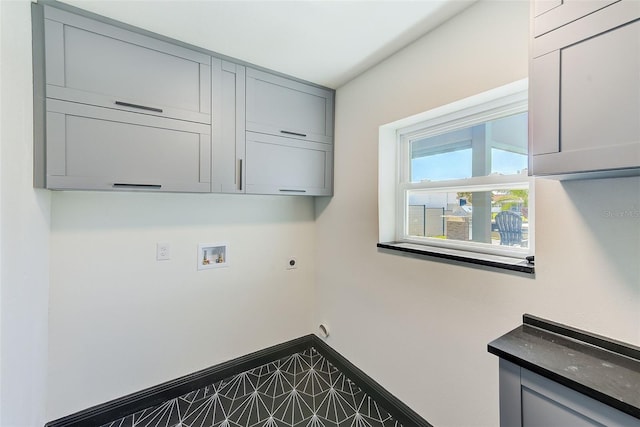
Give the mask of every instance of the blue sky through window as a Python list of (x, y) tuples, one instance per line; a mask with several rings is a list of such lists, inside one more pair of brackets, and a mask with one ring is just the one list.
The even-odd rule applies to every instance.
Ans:
[[(418, 182), (423, 180), (438, 181), (445, 180), (470, 178), (472, 175), (472, 148), (460, 150), (416, 158), (411, 160), (411, 182)], [(510, 175), (517, 174), (527, 168), (527, 155), (507, 151), (493, 148), (491, 151), (491, 173), (498, 173), (504, 175)]]
[(411, 182), (418, 182), (424, 180), (436, 181), (454, 179), (461, 179), (471, 177), (472, 169), (472, 152), (471, 147), (467, 149), (416, 158), (411, 161)]
[(521, 154), (493, 148), (491, 151), (492, 163), (492, 167), (491, 169), (492, 173), (499, 173), (503, 175), (510, 175), (519, 173), (528, 167), (528, 158), (526, 154)]
[(528, 116), (527, 111), (493, 120), (470, 127), (452, 130), (445, 133), (416, 140), (411, 142), (411, 182), (418, 182), (426, 180), (437, 181), (472, 178), (472, 150), (483, 150), (478, 154), (482, 159), (486, 144), (491, 150), (490, 154), (491, 158), (487, 160), (487, 174), (515, 175), (520, 173), (528, 167), (527, 150), (527, 130)]

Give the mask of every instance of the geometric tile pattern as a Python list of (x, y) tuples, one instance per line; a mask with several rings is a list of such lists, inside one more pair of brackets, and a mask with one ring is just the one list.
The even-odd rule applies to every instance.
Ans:
[(401, 424), (314, 349), (314, 347), (231, 377), (130, 415), (106, 424), (101, 427), (321, 427), (401, 427)]

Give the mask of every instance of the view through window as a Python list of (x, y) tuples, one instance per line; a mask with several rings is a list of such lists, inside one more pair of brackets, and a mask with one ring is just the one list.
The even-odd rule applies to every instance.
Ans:
[(400, 240), (431, 245), (520, 257), (528, 254), (533, 234), (532, 210), (530, 206), (530, 179), (528, 175), (528, 117), (525, 98), (516, 103), (510, 102), (497, 109), (494, 102), (487, 112), (478, 107), (472, 117), (458, 118), (447, 122), (440, 119), (435, 126), (428, 122), (398, 132), (401, 151), (401, 174), (398, 194), (399, 212), (402, 223), (398, 225)]

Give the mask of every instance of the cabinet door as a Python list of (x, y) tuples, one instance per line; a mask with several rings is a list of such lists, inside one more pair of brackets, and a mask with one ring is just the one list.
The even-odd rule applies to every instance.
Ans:
[(269, 135), (247, 132), (246, 141), (246, 192), (256, 194), (275, 194), (308, 195), (315, 196), (332, 194), (332, 169), (333, 153), (332, 146), (327, 144), (293, 141), (289, 138), (277, 137)]
[(521, 373), (522, 389), (521, 395), (522, 415), (522, 427), (548, 427), (552, 426), (573, 427), (590, 427), (615, 426), (636, 427), (640, 426), (640, 420), (615, 409), (605, 404), (534, 373), (523, 368)]
[(260, 71), (248, 68), (247, 72), (246, 95), (246, 130), (305, 140), (327, 143), (333, 143), (333, 91), (319, 88)]
[(621, 0), (535, 0), (533, 8), (534, 19), (533, 32), (534, 38), (539, 36), (606, 7)]
[(52, 189), (114, 190), (135, 190), (181, 192), (210, 192), (210, 126), (102, 108), (55, 100), (47, 100), (47, 131), (46, 140), (47, 168), (46, 187)]
[(533, 59), (531, 67), (531, 137), (532, 169), (534, 174), (554, 174), (640, 167), (640, 19), (611, 31), (606, 32)]
[(588, 418), (575, 411), (570, 408), (563, 405), (538, 393), (532, 391), (523, 387), (522, 397), (523, 417), (523, 427), (546, 427), (553, 426), (576, 427), (602, 427), (602, 425), (596, 421)]
[(147, 114), (206, 123), (210, 123), (211, 103), (210, 57), (205, 54), (137, 33), (50, 7), (45, 6), (45, 35), (46, 97)]
[(229, 62), (213, 58), (212, 62), (213, 76), (212, 86), (213, 90), (212, 157), (212, 192), (235, 193), (244, 193), (245, 167), (245, 67)]
[(500, 427), (578, 427), (613, 426), (640, 427), (640, 420), (603, 403), (505, 360), (500, 358), (499, 382), (500, 410)]

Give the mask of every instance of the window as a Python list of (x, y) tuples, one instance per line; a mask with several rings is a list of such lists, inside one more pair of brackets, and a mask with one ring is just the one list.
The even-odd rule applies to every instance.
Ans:
[[(446, 250), (460, 252), (465, 258), (492, 255), (522, 260), (533, 252), (533, 189), (528, 173), (528, 143), (527, 84), (526, 79), (422, 114), (381, 128), (380, 174), (381, 238), (391, 235), (387, 229), (389, 216), (394, 219), (393, 242), (418, 245), (428, 251)], [(389, 164), (390, 130), (394, 135), (393, 139), (395, 166)], [(388, 216), (389, 209), (381, 203), (394, 203), (395, 212)], [(393, 189), (389, 184), (388, 179), (394, 179)]]

